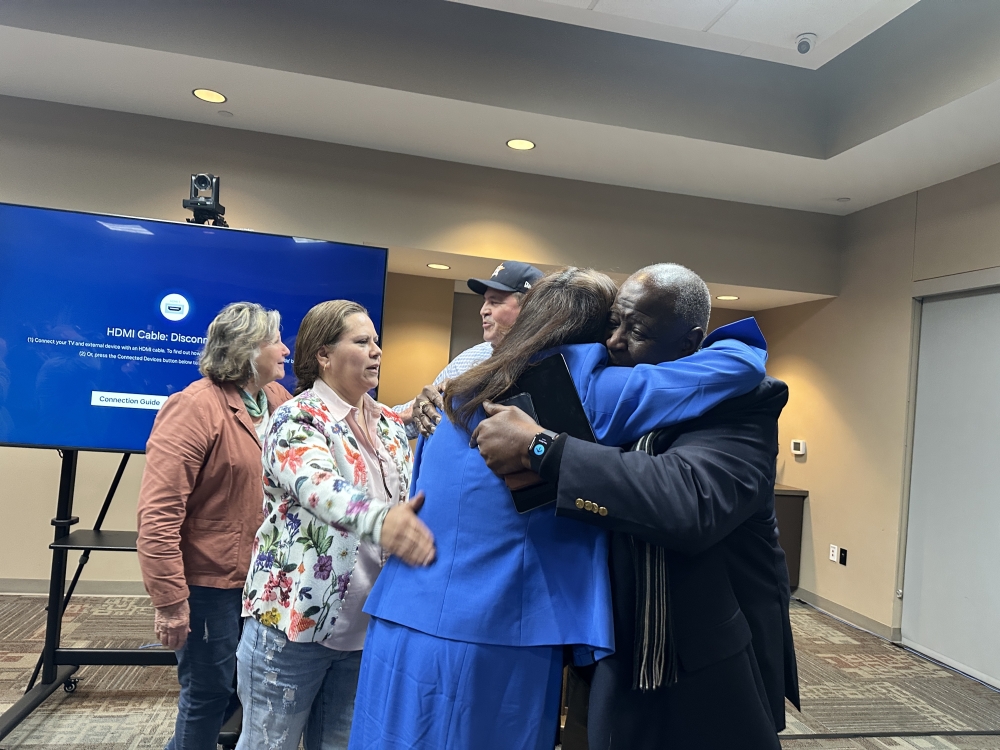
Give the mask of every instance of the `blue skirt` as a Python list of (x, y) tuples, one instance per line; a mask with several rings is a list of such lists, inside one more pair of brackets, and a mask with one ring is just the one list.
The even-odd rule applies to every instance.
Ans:
[(552, 750), (555, 744), (561, 688), (562, 647), (521, 647), (473, 644), (439, 638), (390, 622), (372, 618), (367, 632), (351, 730), (349, 750), (511, 750)]

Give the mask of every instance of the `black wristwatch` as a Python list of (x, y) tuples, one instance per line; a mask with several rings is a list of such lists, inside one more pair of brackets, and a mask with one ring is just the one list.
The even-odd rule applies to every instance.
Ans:
[(558, 434), (549, 430), (544, 430), (536, 434), (529, 447), (529, 459), (531, 471), (538, 473), (543, 459), (547, 454)]

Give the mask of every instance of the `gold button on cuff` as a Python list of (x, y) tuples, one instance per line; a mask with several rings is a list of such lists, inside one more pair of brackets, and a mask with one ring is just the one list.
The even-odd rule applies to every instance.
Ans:
[(599, 511), (599, 506), (595, 503), (594, 502), (591, 509), (593, 513), (598, 513)]
[(608, 512), (606, 507), (602, 506), (599, 509), (599, 515), (602, 516), (607, 516)]
[(576, 507), (579, 509), (583, 509), (585, 504), (584, 500), (581, 498), (577, 498), (575, 502)]
[(584, 506), (585, 510), (590, 511), (593, 509), (593, 504), (592, 502), (588, 500), (589, 501), (585, 501)]

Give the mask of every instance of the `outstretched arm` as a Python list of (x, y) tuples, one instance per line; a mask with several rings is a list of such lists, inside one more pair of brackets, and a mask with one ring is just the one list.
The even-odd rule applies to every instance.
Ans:
[(435, 409), (444, 409), (440, 394), (446, 381), (462, 374), (489, 357), (492, 353), (492, 346), (485, 342), (461, 352), (439, 373), (432, 383), (424, 387), (421, 392), (409, 402), (392, 407), (393, 411), (399, 415), (405, 426), (407, 438), (411, 440), (417, 439), (421, 435), (427, 436), (432, 435), (441, 417)]
[[(433, 536), (416, 514), (423, 502), (421, 495), (408, 502), (388, 507), (371, 503), (366, 486), (357, 486), (340, 472), (324, 436), (311, 422), (307, 413), (299, 410), (280, 423), (264, 442), (264, 480), (281, 487), (290, 499), (305, 511), (326, 524), (345, 528), (364, 540), (373, 542), (412, 565), (427, 565), (434, 559)], [(354, 463), (364, 460), (359, 450), (349, 457)]]
[(766, 343), (754, 320), (748, 319), (725, 328), (734, 335), (714, 340), (693, 355), (657, 365), (639, 365), (633, 368), (607, 366), (607, 355), (604, 347), (590, 346), (563, 347), (563, 353), (598, 441), (606, 445), (630, 444), (647, 432), (701, 416), (724, 401), (751, 392), (764, 379), (767, 355)]

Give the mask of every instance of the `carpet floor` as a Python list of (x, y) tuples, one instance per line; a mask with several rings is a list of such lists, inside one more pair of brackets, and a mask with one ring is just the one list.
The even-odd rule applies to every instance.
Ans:
[[(1000, 731), (1000, 692), (863, 631), (856, 629), (807, 606), (793, 601), (791, 617), (799, 670), (802, 713), (788, 705), (786, 712), (787, 729), (782, 734), (782, 747), (788, 750), (920, 749), (925, 750), (1000, 750), (1000, 736), (933, 736), (934, 732)], [(922, 737), (807, 739), (803, 736), (818, 734), (877, 734), (894, 732), (929, 734)]]
[[(940, 736), (934, 732), (1000, 731), (1000, 693), (799, 603), (793, 603), (792, 622), (799, 663), (802, 713), (789, 706), (781, 745), (788, 750), (1000, 750), (1000, 736)], [(2, 750), (73, 748), (77, 750), (133, 750), (163, 747), (172, 732), (177, 696), (175, 669), (168, 667), (90, 667), (77, 671), (80, 682), (75, 693), (56, 692), (0, 744)], [(152, 642), (152, 609), (147, 599), (136, 597), (77, 597), (64, 617), (63, 642), (64, 647), (137, 648)], [(21, 696), (41, 649), (44, 635), (44, 597), (7, 596), (0, 599), (0, 711), (5, 710)], [(921, 732), (928, 736), (908, 737), (811, 739), (809, 735), (893, 733)]]

